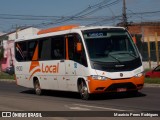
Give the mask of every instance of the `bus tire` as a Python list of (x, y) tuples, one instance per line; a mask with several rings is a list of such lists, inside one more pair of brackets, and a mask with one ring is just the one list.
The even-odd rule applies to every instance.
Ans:
[(81, 80), (78, 84), (78, 89), (82, 100), (88, 100), (90, 95), (89, 95), (87, 86), (85, 82), (83, 81), (85, 80)]
[(35, 94), (38, 95), (42, 95), (42, 91), (40, 85), (39, 80), (35, 80), (34, 82), (34, 86)]

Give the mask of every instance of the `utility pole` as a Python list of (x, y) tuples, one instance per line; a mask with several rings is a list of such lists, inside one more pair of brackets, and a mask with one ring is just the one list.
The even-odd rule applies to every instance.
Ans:
[(123, 22), (123, 26), (127, 29), (128, 29), (128, 25), (126, 11), (126, 2), (127, 1), (123, 0), (123, 7), (122, 12)]
[(20, 27), (18, 27), (17, 23), (16, 26), (16, 31), (15, 38), (18, 39), (18, 32), (20, 31)]
[(15, 38), (18, 39), (18, 27), (16, 23), (16, 31)]

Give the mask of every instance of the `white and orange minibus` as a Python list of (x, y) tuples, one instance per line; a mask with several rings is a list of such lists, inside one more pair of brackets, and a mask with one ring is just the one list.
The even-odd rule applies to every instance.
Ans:
[(97, 93), (114, 92), (118, 92), (137, 91), (143, 88), (144, 80), (142, 61), (141, 56), (129, 33), (125, 28), (119, 27), (97, 26), (87, 27), (83, 26), (71, 25), (67, 25), (69, 26), (64, 26), (47, 29), (39, 31), (37, 35), (15, 40), (15, 56), (16, 60), (15, 65), (15, 75), (16, 81), (18, 85), (23, 86), (30, 88), (34, 88), (36, 94), (40, 95), (44, 89), (66, 91), (79, 92), (83, 100), (84, 99), (88, 99), (90, 94)]

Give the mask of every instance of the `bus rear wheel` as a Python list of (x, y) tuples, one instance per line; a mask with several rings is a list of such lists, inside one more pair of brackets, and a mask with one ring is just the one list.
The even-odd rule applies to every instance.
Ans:
[(37, 95), (41, 95), (42, 93), (42, 92), (39, 81), (37, 80), (35, 80), (34, 84), (35, 94)]
[(81, 81), (78, 85), (79, 92), (82, 99), (84, 100), (88, 100), (89, 99), (89, 95), (87, 86), (85, 82), (83, 81)]

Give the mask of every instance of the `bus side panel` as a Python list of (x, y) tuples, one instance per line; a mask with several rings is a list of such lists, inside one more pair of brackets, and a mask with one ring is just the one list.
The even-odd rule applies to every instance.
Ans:
[(65, 76), (67, 83), (67, 90), (69, 91), (73, 91), (78, 92), (77, 85), (79, 77), (80, 78), (86, 80), (87, 80), (87, 76), (89, 75), (88, 71), (88, 67), (86, 67), (74, 61), (70, 60), (66, 60), (65, 64), (66, 66), (66, 76)]
[(42, 89), (56, 90), (58, 90), (58, 87), (57, 76), (53, 75), (55, 76), (51, 75), (44, 75), (40, 74), (39, 77), (39, 81)]
[(29, 67), (31, 63), (32, 62), (15, 62), (15, 66), (16, 66), (15, 70), (16, 80), (18, 85), (30, 88), (33, 88), (33, 81), (31, 80), (30, 79)]

